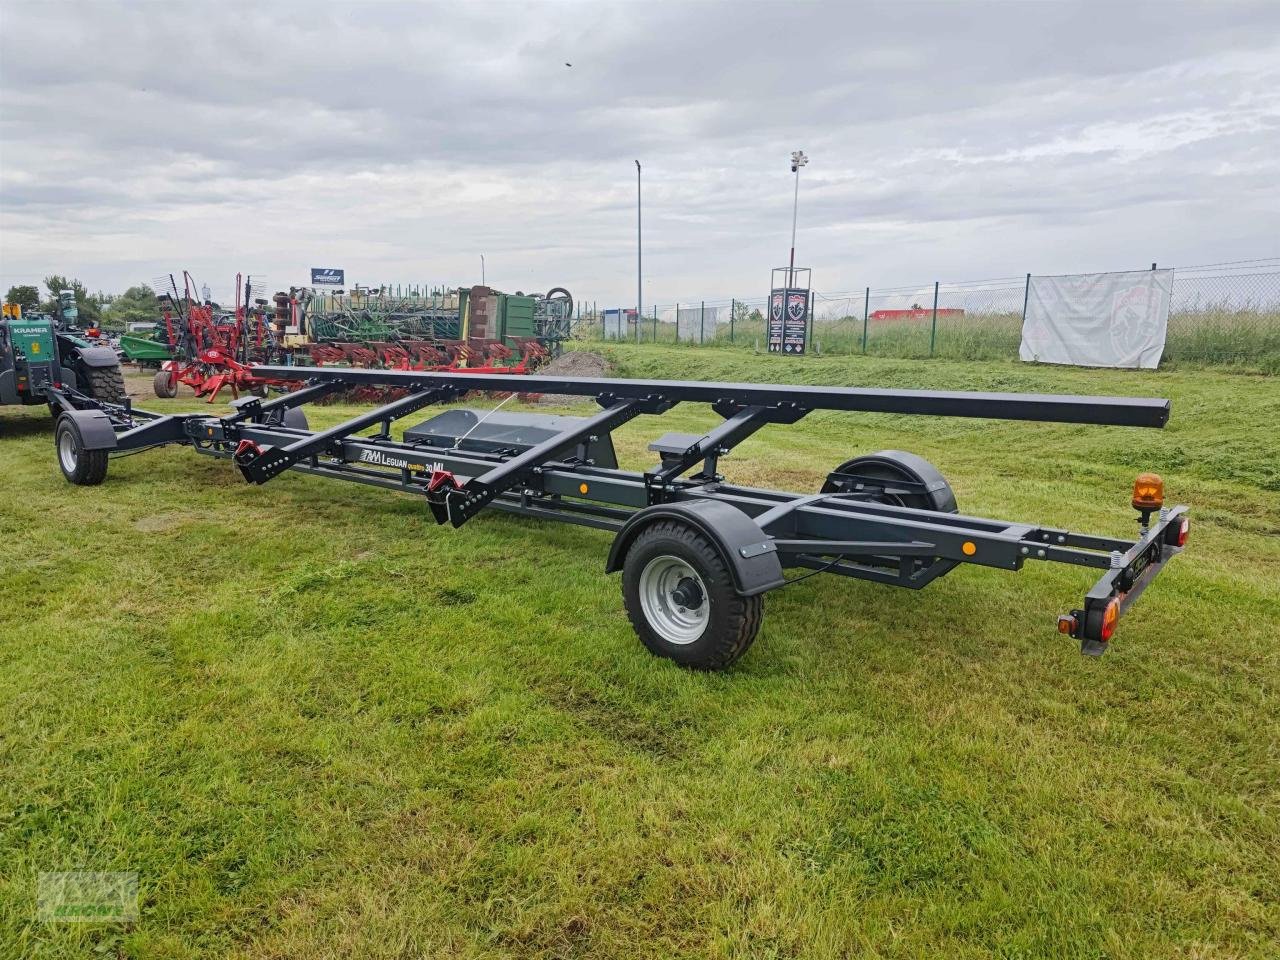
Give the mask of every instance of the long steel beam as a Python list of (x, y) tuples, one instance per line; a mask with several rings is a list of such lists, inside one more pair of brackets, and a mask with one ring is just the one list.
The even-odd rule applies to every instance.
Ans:
[(351, 368), (260, 365), (252, 370), (259, 377), (405, 387), (413, 390), (437, 388), (575, 395), (607, 394), (616, 399), (645, 398), (659, 393), (672, 401), (715, 403), (724, 400), (740, 405), (787, 406), (804, 410), (830, 410), (1161, 428), (1168, 422), (1171, 404), (1168, 399), (1101, 396), (919, 390), (690, 381), (647, 380), (489, 374), (461, 374)]

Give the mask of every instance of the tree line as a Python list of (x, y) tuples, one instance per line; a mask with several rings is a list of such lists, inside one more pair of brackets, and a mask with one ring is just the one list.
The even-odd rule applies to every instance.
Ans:
[(82, 327), (94, 326), (114, 330), (125, 330), (130, 322), (154, 322), (159, 319), (156, 294), (147, 284), (132, 286), (122, 294), (90, 293), (81, 281), (60, 275), (50, 275), (43, 280), (47, 295), (42, 295), (38, 286), (32, 284), (11, 286), (5, 296), (5, 302), (21, 306), (23, 313), (41, 313), (56, 314), (58, 295), (65, 290), (73, 290)]

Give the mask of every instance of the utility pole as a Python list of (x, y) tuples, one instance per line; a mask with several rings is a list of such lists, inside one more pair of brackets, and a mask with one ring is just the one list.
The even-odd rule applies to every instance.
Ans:
[(799, 170), (808, 163), (808, 158), (802, 151), (798, 150), (791, 154), (791, 169), (795, 176), (795, 188), (793, 204), (793, 223), (787, 285), (788, 290), (794, 286), (794, 270), (796, 229), (798, 209)]
[(641, 208), (641, 167), (640, 160), (635, 161), (637, 173), (637, 304), (636, 308), (637, 340), (639, 340), (640, 319), (642, 315), (642, 231)]

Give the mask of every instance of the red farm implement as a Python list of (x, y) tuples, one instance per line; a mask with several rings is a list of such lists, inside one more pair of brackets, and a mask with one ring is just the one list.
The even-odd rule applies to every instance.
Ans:
[(176, 397), (179, 383), (191, 387), (197, 396), (212, 404), (224, 388), (229, 388), (235, 398), (242, 392), (265, 395), (269, 387), (284, 387), (291, 381), (255, 375), (249, 366), (271, 358), (275, 350), (275, 339), (265, 313), (266, 299), (252, 300), (252, 278), (236, 277), (236, 301), (234, 314), (220, 313), (211, 301), (196, 299), (195, 284), (189, 273), (183, 271), (184, 289), (180, 295), (172, 274), (168, 279), (169, 291), (160, 295), (163, 305), (163, 321), (173, 359), (165, 362), (155, 376), (153, 386), (157, 396), (167, 398)]

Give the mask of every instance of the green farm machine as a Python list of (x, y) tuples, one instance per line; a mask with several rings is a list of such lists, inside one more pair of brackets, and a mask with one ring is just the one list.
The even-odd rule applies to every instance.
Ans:
[(78, 313), (72, 291), (63, 291), (58, 297), (56, 316), (33, 312), (24, 316), (19, 305), (4, 304), (0, 324), (0, 405), (32, 405), (49, 403), (49, 390), (71, 390), (96, 400), (108, 403), (123, 403), (126, 395), (118, 358), (112, 348), (94, 345), (82, 337), (77, 326)]

